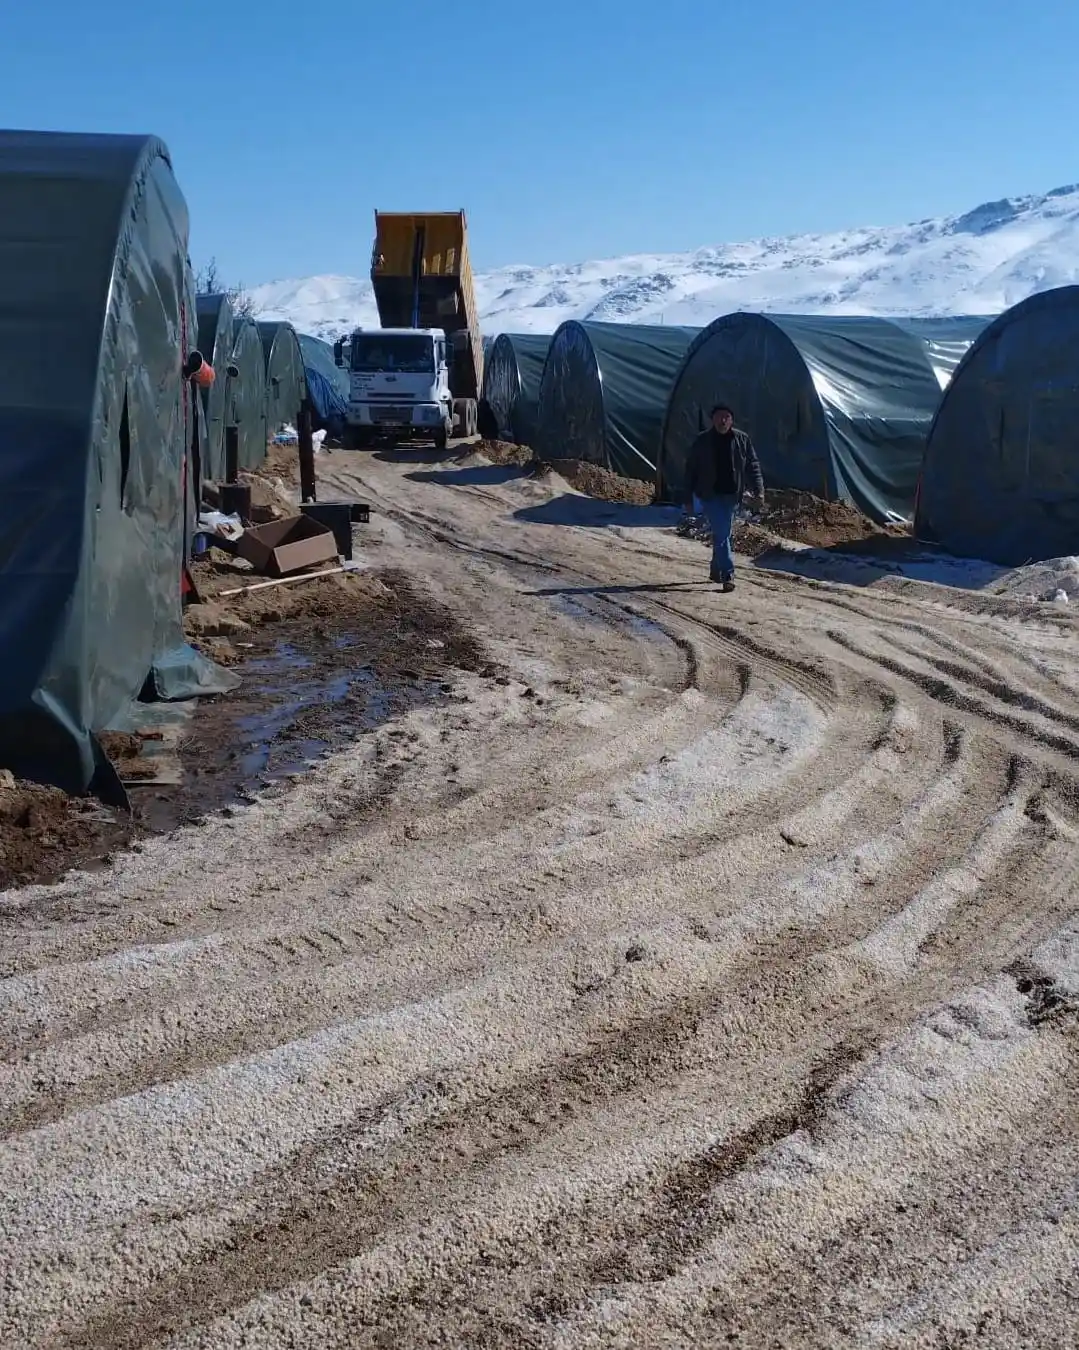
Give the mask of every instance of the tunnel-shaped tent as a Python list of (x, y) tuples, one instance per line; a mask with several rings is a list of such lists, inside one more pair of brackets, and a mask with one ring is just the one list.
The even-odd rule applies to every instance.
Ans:
[(230, 298), (223, 294), (205, 294), (197, 296), (198, 349), (215, 370), (215, 381), (202, 392), (206, 431), (206, 457), (202, 467), (202, 478), (212, 482), (223, 482), (225, 477), (225, 431), (230, 394), (228, 369), (232, 352), (234, 316)]
[(266, 378), (264, 353), (257, 327), (249, 318), (235, 316), (229, 298), (223, 294), (198, 296), (199, 350), (214, 366), (216, 380), (203, 394), (206, 417), (207, 446), (203, 477), (212, 482), (226, 482), (228, 470), (226, 449), (230, 431), (236, 436), (237, 468), (254, 469), (265, 459), (267, 439), (266, 422)]
[(551, 343), (551, 336), (528, 334), (501, 334), (493, 342), (485, 357), (483, 397), (492, 418), (492, 434), (495, 438), (534, 448), (536, 440), (539, 397), (544, 366)]
[(266, 376), (267, 432), (271, 437), (285, 425), (298, 426), (301, 405), (307, 395), (303, 356), (296, 332), (291, 324), (282, 322), (257, 322), (264, 353)]
[(199, 403), (181, 374), (196, 339), (195, 296), (187, 255), (188, 215), (164, 145), (155, 138), (0, 131), (0, 624), (5, 656), (0, 676), (0, 766), (77, 793), (94, 784), (104, 791), (118, 786), (93, 733), (130, 718), (140, 699), (175, 698), (231, 687), (231, 680), (185, 645), (181, 625), (181, 577), (193, 522), (189, 494)]
[(928, 439), (919, 490), (915, 529), (919, 537), (935, 540), (957, 555), (982, 558), (1006, 566), (1079, 553), (1079, 286), (1066, 286), (1031, 296), (998, 316), (967, 352), (943, 397)]
[(324, 429), (337, 436), (342, 435), (350, 392), (349, 374), (335, 364), (332, 346), (313, 336), (300, 333), (298, 337), (304, 364), (307, 394), (311, 405), (313, 418), (312, 425), (314, 431)]
[(541, 381), (537, 420), (539, 451), (547, 460), (576, 459), (598, 464), (619, 475), (650, 481), (655, 480), (664, 415), (673, 382), (697, 330), (689, 328), (570, 321), (562, 324), (552, 338)]
[(230, 381), (226, 420), (226, 428), (235, 428), (237, 445), (237, 468), (253, 470), (265, 460), (268, 440), (267, 421), (267, 387), (264, 351), (257, 324), (249, 317), (240, 317), (234, 320), (231, 363), (238, 370), (238, 377)]
[(926, 438), (943, 390), (960, 358), (989, 320), (976, 317), (889, 320), (857, 316), (789, 316), (735, 313), (716, 320), (696, 337), (673, 384), (664, 423), (660, 469), (660, 495), (678, 501), (684, 493), (687, 454), (695, 436), (707, 426), (711, 407), (719, 401), (731, 405), (738, 425), (750, 434), (758, 452), (766, 485), (807, 491), (825, 499), (847, 501), (878, 522), (911, 517)]

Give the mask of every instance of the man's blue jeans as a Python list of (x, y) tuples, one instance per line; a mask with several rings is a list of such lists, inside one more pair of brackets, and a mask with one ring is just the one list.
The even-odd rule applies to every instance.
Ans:
[(731, 539), (734, 519), (739, 503), (739, 498), (733, 495), (702, 498), (703, 510), (709, 521), (713, 536), (712, 571), (719, 576), (728, 577), (733, 576), (735, 567)]

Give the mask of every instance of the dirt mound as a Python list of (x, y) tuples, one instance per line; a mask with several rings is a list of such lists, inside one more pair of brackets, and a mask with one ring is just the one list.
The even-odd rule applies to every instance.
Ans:
[(570, 459), (547, 461), (538, 458), (530, 448), (499, 441), (482, 441), (469, 450), (483, 455), (493, 463), (529, 467), (537, 478), (555, 471), (578, 491), (595, 498), (615, 503), (635, 505), (651, 505), (654, 498), (654, 488), (652, 484), (616, 475), (598, 465), (583, 461)]
[(841, 544), (859, 542), (876, 535), (898, 537), (908, 533), (901, 527), (881, 526), (871, 520), (854, 507), (843, 502), (823, 500), (809, 493), (791, 490), (769, 490), (766, 495), (766, 508), (752, 523), (764, 529), (789, 540), (820, 548), (826, 548)]
[(239, 479), (250, 488), (252, 520), (257, 524), (283, 519), (298, 514), (299, 507), (290, 495), (285, 480), (268, 472), (242, 472)]
[(58, 789), (20, 781), (11, 786), (0, 782), (0, 890), (56, 880), (72, 867), (99, 852), (104, 832), (102, 821), (91, 804), (68, 796)]
[(643, 506), (652, 504), (655, 492), (654, 485), (640, 480), (618, 476), (597, 465), (577, 460), (557, 460), (551, 467), (579, 491), (595, 498), (615, 503)]
[(265, 459), (255, 472), (245, 477), (257, 477), (267, 480), (280, 479), (287, 485), (294, 487), (300, 484), (298, 444), (283, 444), (270, 441)]
[(534, 456), (530, 448), (498, 440), (482, 440), (469, 448), (468, 453), (479, 453), (495, 464), (528, 466), (534, 462)]

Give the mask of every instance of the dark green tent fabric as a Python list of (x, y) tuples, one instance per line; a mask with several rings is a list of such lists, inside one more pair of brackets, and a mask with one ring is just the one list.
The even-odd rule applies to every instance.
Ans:
[(265, 461), (268, 440), (267, 419), (267, 388), (265, 356), (257, 324), (249, 318), (241, 318), (234, 321), (231, 361), (240, 374), (229, 383), (226, 426), (236, 426), (238, 467), (252, 471)]
[(229, 296), (222, 294), (206, 294), (197, 296), (198, 349), (215, 370), (215, 382), (201, 393), (206, 423), (206, 456), (202, 466), (203, 478), (212, 482), (223, 482), (225, 477), (225, 429), (230, 395), (228, 370), (233, 344), (233, 310)]
[(260, 321), (257, 325), (263, 348), (267, 383), (267, 431), (271, 437), (286, 424), (296, 426), (301, 405), (306, 397), (306, 387), (303, 358), (296, 331), (290, 323)]
[(542, 376), (537, 418), (539, 449), (545, 460), (578, 459), (596, 463), (619, 475), (650, 481), (655, 480), (663, 419), (671, 388), (686, 352), (698, 330), (691, 328), (567, 321), (554, 333)]
[(911, 518), (925, 441), (944, 388), (959, 358), (990, 320), (979, 317), (887, 320), (874, 317), (734, 314), (717, 319), (697, 336), (674, 382), (664, 422), (659, 494), (670, 501), (682, 496), (688, 450), (716, 402), (730, 403), (738, 424), (753, 437), (767, 486), (809, 491), (825, 499), (847, 501), (878, 522)]
[(929, 436), (919, 489), (915, 528), (918, 537), (936, 541), (958, 555), (985, 559), (1006, 566), (1079, 554), (1079, 286), (1067, 286), (1034, 295), (1006, 311), (987, 327), (964, 357), (943, 398)]
[(198, 401), (180, 371), (196, 339), (194, 287), (187, 258), (188, 216), (165, 146), (155, 138), (0, 131), (0, 624), (5, 656), (0, 673), (0, 766), (76, 793), (92, 785), (107, 794), (121, 791), (93, 733), (129, 716), (139, 696), (177, 698), (234, 687), (235, 681), (185, 645), (181, 624), (181, 572), (194, 522), (191, 495)]
[(490, 409), (496, 425), (495, 437), (524, 446), (534, 447), (536, 440), (540, 388), (544, 366), (552, 339), (547, 335), (521, 334), (501, 334), (495, 339), (485, 357), (483, 397)]

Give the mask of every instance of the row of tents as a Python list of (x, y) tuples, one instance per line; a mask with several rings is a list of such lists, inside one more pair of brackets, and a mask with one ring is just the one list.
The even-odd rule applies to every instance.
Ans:
[(284, 427), (297, 426), (302, 404), (309, 404), (313, 429), (339, 430), (348, 397), (347, 376), (334, 365), (332, 347), (313, 336), (297, 333), (290, 323), (261, 321), (235, 314), (228, 294), (205, 294), (196, 297), (198, 351), (215, 369), (215, 382), (203, 391), (204, 435), (202, 478), (217, 483), (231, 481), (239, 470), (256, 470), (266, 457), (269, 438)]
[[(6, 654), (0, 676), (0, 768), (74, 792), (92, 788), (106, 798), (124, 799), (123, 790), (98, 741), (98, 732), (153, 726), (156, 708), (234, 687), (235, 680), (185, 643), (182, 625), (182, 593), (205, 481), (227, 481), (232, 470), (258, 467), (274, 431), (283, 424), (326, 425), (343, 409), (331, 349), (283, 324), (257, 324), (234, 315), (226, 297), (197, 297), (188, 251), (189, 214), (165, 145), (154, 137), (0, 131), (0, 630)], [(216, 380), (205, 390), (193, 380), (196, 350), (214, 366)]]
[(528, 446), (544, 460), (574, 459), (597, 463), (615, 473), (656, 483), (658, 500), (682, 500), (688, 451), (716, 402), (728, 403), (756, 444), (767, 483), (850, 503), (879, 523), (911, 521), (916, 535), (956, 553), (1009, 565), (1079, 552), (1079, 287), (1069, 286), (1035, 294), (997, 317), (893, 318), (731, 313), (702, 329), (568, 321), (551, 336), (504, 334), (492, 341), (485, 360), (484, 409), (490, 434)]

